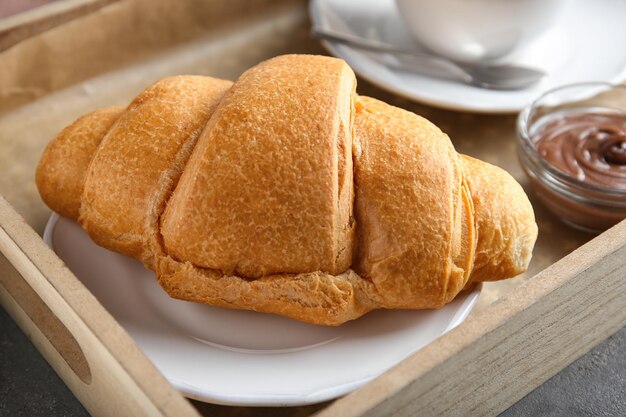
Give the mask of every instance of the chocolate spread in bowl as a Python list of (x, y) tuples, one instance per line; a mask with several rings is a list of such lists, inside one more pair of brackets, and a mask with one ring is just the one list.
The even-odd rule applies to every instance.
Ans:
[(553, 117), (542, 125), (533, 136), (533, 141), (538, 152), (545, 161), (566, 174), (583, 182), (616, 190), (626, 191), (626, 113), (617, 113), (584, 112), (586, 113), (565, 114)]

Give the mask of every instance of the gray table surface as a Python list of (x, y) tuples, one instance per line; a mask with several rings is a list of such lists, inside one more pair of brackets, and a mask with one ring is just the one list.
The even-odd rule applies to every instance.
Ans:
[[(500, 415), (505, 417), (528, 416), (626, 416), (626, 328), (624, 328), (543, 384)], [(74, 417), (89, 416), (86, 411), (4, 310), (0, 307), (0, 417)], [(229, 414), (226, 409), (218, 414)]]

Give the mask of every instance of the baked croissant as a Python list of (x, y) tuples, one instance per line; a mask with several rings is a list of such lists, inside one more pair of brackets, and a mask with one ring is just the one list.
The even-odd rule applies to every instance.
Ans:
[(378, 308), (439, 308), (449, 302), (471, 282), (504, 279), (526, 270), (537, 234), (532, 207), (519, 184), (504, 170), (456, 153), (448, 137), (428, 121), (412, 113), (355, 93), (356, 80), (352, 70), (341, 60), (323, 56), (291, 55), (270, 59), (248, 70), (235, 83), (202, 76), (179, 76), (163, 79), (142, 92), (127, 108), (110, 108), (88, 113), (63, 130), (45, 149), (36, 173), (38, 190), (50, 209), (77, 221), (97, 244), (143, 261), (171, 297), (213, 305), (278, 314), (315, 324), (338, 325)]

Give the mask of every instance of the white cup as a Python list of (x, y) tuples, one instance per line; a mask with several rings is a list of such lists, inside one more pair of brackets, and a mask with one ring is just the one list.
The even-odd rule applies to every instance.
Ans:
[(409, 29), (418, 42), (437, 54), (457, 61), (468, 62), (490, 61), (504, 56), (519, 48), (525, 47), (548, 29), (556, 19), (565, 0), (396, 0), (399, 10)]

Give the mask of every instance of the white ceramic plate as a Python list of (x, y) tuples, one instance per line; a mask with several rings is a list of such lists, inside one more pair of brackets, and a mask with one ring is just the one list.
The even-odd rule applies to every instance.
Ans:
[[(604, 81), (618, 83), (626, 80), (626, 2), (611, 0), (571, 0), (565, 3), (564, 9), (553, 27), (525, 49), (517, 51), (501, 60), (544, 69), (549, 74), (538, 83), (526, 89), (517, 91), (500, 91), (483, 89), (458, 82), (390, 69), (376, 59), (377, 55), (330, 42), (322, 42), (333, 55), (344, 58), (360, 76), (381, 87), (404, 97), (435, 106), (451, 109), (493, 113), (509, 113), (519, 111), (546, 90), (565, 84), (588, 81)], [(311, 0), (310, 5), (310, 15), (314, 24), (321, 27), (354, 34), (409, 48), (421, 49), (409, 34), (403, 23), (393, 0)]]
[(260, 406), (291, 406), (315, 403), (341, 396), (363, 385), (464, 320), (477, 300), (480, 288), (459, 297), (442, 309), (425, 311), (375, 311), (357, 320), (335, 328), (310, 325), (273, 315), (218, 308), (172, 299), (160, 288), (153, 275), (139, 262), (97, 246), (76, 223), (53, 214), (46, 227), (44, 239), (74, 273), (128, 332), (139, 346), (171, 383), (188, 397), (217, 404)]

